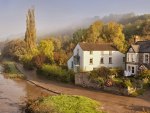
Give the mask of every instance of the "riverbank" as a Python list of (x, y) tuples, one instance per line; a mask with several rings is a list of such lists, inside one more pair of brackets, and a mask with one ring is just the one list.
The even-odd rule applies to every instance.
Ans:
[(56, 94), (42, 89), (30, 83), (25, 81), (26, 80), (14, 80), (6, 78), (3, 74), (3, 69), (0, 65), (0, 73), (1, 71), (0, 78), (0, 113), (24, 113), (24, 109), (26, 105), (26, 101), (29, 99), (35, 99), (44, 96), (50, 95), (54, 95)]
[(35, 84), (39, 86), (49, 90), (49, 91), (53, 91), (58, 93), (72, 95), (78, 95), (85, 96), (98, 101), (102, 103), (102, 106), (104, 110), (110, 113), (128, 113), (133, 112), (131, 113), (137, 112), (135, 113), (140, 113), (144, 110), (142, 109), (149, 110), (150, 110), (150, 90), (149, 90), (142, 95), (135, 98), (136, 97), (131, 97), (121, 96), (113, 94), (111, 94), (101, 91), (87, 89), (76, 86), (69, 84), (65, 84), (57, 82), (47, 80), (42, 78), (38, 78), (37, 74), (36, 76), (36, 71), (28, 71), (24, 69), (22, 65), (18, 64), (17, 65), (18, 69), (25, 75), (27, 76), (27, 80), (31, 81)]
[(15, 62), (9, 61), (4, 61), (6, 62), (2, 62), (3, 68), (4, 66), (4, 72), (3, 70), (5, 77), (12, 79), (25, 79), (26, 78), (16, 67)]

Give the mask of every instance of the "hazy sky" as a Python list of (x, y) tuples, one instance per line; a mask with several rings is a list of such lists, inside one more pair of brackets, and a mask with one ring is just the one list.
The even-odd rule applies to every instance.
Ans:
[(50, 32), (54, 30), (68, 26), (74, 23), (84, 19), (96, 16), (98, 16), (103, 17), (101, 16), (112, 14), (110, 13), (117, 14), (128, 13), (133, 12), (137, 14), (150, 13), (150, 0), (0, 0), (0, 38), (6, 36), (16, 34), (24, 33), (25, 32), (25, 28), (26, 22), (25, 24), (27, 9), (33, 6), (35, 7), (36, 13), (36, 25), (39, 32), (49, 31)]

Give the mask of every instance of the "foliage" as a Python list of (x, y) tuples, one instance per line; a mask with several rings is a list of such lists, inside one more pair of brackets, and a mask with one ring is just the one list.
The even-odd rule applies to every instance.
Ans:
[(103, 111), (99, 109), (100, 105), (98, 102), (93, 100), (86, 97), (80, 96), (75, 96), (63, 95), (59, 95), (57, 96), (50, 96), (42, 98), (39, 99), (32, 103), (28, 105), (28, 113), (104, 113)]
[(76, 44), (79, 42), (87, 41), (86, 40), (86, 36), (87, 30), (85, 29), (81, 29), (77, 30), (77, 31), (73, 33), (73, 43)]
[(48, 63), (48, 59), (45, 55), (41, 54), (37, 54), (39, 55), (34, 56), (31, 61), (35, 67), (39, 69), (40, 68), (41, 68), (44, 63)]
[(123, 83), (124, 83), (124, 87), (127, 87), (125, 88), (129, 87), (133, 87), (132, 83), (130, 79), (125, 79)]
[(87, 42), (94, 42), (94, 43), (98, 41), (98, 40), (101, 36), (102, 32), (103, 24), (101, 21), (97, 21), (93, 23), (87, 30), (86, 38)]
[(45, 38), (52, 41), (54, 46), (54, 51), (57, 52), (61, 51), (63, 41), (60, 39), (63, 37), (56, 37), (52, 36), (54, 37)]
[(52, 41), (50, 40), (41, 40), (38, 47), (39, 52), (49, 58), (50, 61), (52, 62), (54, 58), (53, 57), (54, 46)]
[(38, 73), (42, 76), (43, 75), (49, 78), (49, 79), (53, 79), (59, 81), (66, 82), (70, 82), (74, 81), (74, 73), (72, 71), (68, 71), (64, 69), (62, 69), (62, 68), (55, 65), (50, 65), (44, 64), (40, 70), (38, 70)]
[(110, 75), (115, 75), (115, 77), (123, 76), (124, 74), (124, 70), (121, 68), (113, 68), (111, 69), (110, 70)]
[(121, 24), (118, 24), (114, 22), (111, 22), (106, 25), (105, 26), (103, 30), (103, 39), (107, 41), (105, 42), (113, 42), (113, 43), (118, 50), (122, 52), (125, 52), (126, 50), (127, 49), (124, 35), (122, 31), (123, 31), (123, 28)]
[(6, 74), (5, 73), (6, 77), (11, 78), (22, 78), (20, 79), (25, 78), (23, 74), (20, 74), (22, 73), (18, 70), (13, 62), (5, 62), (3, 63), (4, 65), (5, 70), (4, 70)]
[(54, 52), (54, 60), (56, 64), (61, 65), (65, 65), (68, 59), (68, 57), (66, 53), (62, 51), (60, 52)]
[(27, 69), (32, 70), (34, 67), (33, 62), (31, 62), (33, 57), (34, 56), (30, 54), (26, 54), (21, 58), (21, 62), (22, 62), (25, 69)]
[(24, 55), (27, 53), (26, 46), (25, 42), (21, 40), (17, 39), (18, 40), (13, 40), (7, 43), (2, 51), (2, 55), (5, 57), (14, 58), (12, 59), (18, 60)]
[(102, 67), (97, 70), (98, 72), (98, 76), (102, 76), (108, 78), (108, 77), (110, 74), (110, 70), (106, 67)]
[(32, 51), (33, 48), (36, 48), (36, 37), (37, 39), (36, 35), (35, 20), (35, 18), (34, 9), (30, 9), (29, 8), (28, 13), (26, 17), (26, 28), (25, 39), (24, 40), (26, 44), (27, 50), (28, 52)]
[(150, 81), (150, 70), (145, 70), (143, 71), (138, 75), (143, 78), (148, 78)]

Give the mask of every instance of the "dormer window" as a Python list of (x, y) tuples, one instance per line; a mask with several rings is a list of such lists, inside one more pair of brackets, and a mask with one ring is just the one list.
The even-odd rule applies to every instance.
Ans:
[(90, 54), (93, 54), (93, 51), (90, 51)]
[(109, 51), (109, 55), (112, 55), (112, 51)]
[(104, 51), (101, 51), (101, 55), (104, 55)]

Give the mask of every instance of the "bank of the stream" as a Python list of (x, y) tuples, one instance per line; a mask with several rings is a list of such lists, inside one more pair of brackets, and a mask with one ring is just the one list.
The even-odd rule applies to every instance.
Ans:
[(47, 91), (35, 86), (32, 84), (30, 84), (30, 83), (23, 80), (15, 80), (9, 79), (4, 76), (2, 72), (3, 70), (3, 69), (0, 65), (0, 73), (1, 71), (0, 78), (0, 113), (24, 113), (24, 108), (26, 104), (26, 101), (29, 99), (35, 99), (42, 96), (47, 95), (54, 95), (54, 93), (47, 92)]

